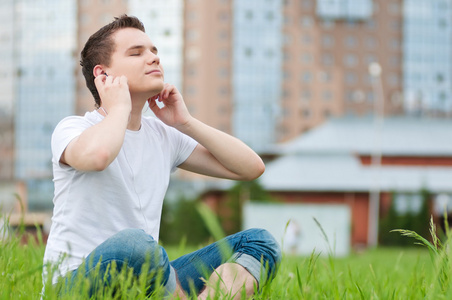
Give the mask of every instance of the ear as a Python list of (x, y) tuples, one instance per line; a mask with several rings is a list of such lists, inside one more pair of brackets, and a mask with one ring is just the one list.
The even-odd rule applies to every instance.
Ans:
[(93, 74), (95, 78), (96, 77), (100, 75), (105, 74), (104, 67), (100, 65), (96, 65), (93, 70)]

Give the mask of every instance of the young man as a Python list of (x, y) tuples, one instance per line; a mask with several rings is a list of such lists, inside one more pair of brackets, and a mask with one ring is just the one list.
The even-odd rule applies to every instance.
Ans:
[[(90, 276), (97, 266), (102, 274), (108, 271), (113, 261), (118, 268), (127, 267), (138, 277), (145, 262), (151, 260), (149, 274), (161, 273), (161, 283), (168, 293), (183, 298), (191, 292), (191, 285), (202, 300), (209, 296), (217, 282), (224, 291), (240, 296), (243, 287), (249, 295), (275, 274), (280, 258), (280, 249), (273, 237), (264, 230), (252, 229), (228, 237), (221, 243), (230, 246), (231, 257), (223, 257), (221, 247), (216, 243), (170, 262), (164, 249), (157, 244), (159, 231), (162, 204), (171, 173), (176, 167), (206, 175), (236, 180), (253, 180), (264, 172), (264, 164), (258, 155), (238, 139), (207, 126), (190, 115), (179, 92), (174, 86), (164, 83), (164, 74), (156, 48), (144, 31), (142, 23), (136, 18), (123, 15), (101, 29), (90, 37), (81, 54), (81, 63), (86, 82), (96, 101), (97, 110), (86, 113), (84, 117), (67, 117), (58, 124), (52, 137), (52, 145), (55, 191), (53, 220), (44, 258), (46, 266), (59, 265), (52, 279), (55, 284), (61, 276)], [(143, 105), (148, 105), (158, 119), (142, 116)], [(151, 278), (148, 285), (149, 293), (155, 288), (156, 280)], [(203, 270), (212, 275), (206, 285)], [(160, 102), (165, 105), (160, 109), (156, 102)]]

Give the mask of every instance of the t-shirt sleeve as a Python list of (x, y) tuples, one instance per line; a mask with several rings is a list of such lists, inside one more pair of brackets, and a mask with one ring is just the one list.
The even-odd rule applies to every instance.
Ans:
[(172, 154), (173, 159), (172, 162), (171, 172), (174, 172), (178, 166), (184, 162), (192, 153), (198, 144), (198, 142), (186, 135), (171, 127), (172, 128), (168, 128), (171, 141), (172, 149), (173, 153)]
[(81, 134), (84, 130), (88, 128), (92, 125), (87, 122), (81, 117), (75, 116), (64, 118), (58, 125), (57, 125), (52, 135), (51, 143), (52, 155), (52, 160), (54, 163), (58, 163), (64, 151), (70, 142), (75, 138)]

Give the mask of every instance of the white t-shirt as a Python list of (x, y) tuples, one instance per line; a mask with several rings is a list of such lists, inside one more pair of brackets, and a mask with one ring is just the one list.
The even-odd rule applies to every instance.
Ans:
[(127, 228), (140, 228), (158, 240), (161, 214), (163, 200), (169, 183), (170, 173), (188, 158), (196, 146), (197, 142), (155, 118), (143, 116), (140, 131), (126, 131), (123, 145), (117, 157), (105, 170), (98, 172), (81, 172), (59, 162), (61, 155), (69, 143), (86, 129), (102, 121), (103, 117), (96, 111), (86, 113), (84, 117), (74, 116), (63, 119), (57, 126), (52, 136), (52, 158), (55, 190), (52, 223), (43, 262), (59, 266), (53, 277), (54, 284), (59, 277), (78, 267), (86, 256), (104, 241), (116, 233)]

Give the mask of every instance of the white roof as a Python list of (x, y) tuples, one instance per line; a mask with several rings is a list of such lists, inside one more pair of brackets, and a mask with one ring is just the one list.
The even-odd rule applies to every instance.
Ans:
[(452, 156), (452, 119), (435, 119), (400, 117), (384, 118), (382, 129), (378, 131), (371, 116), (363, 118), (351, 118), (333, 119), (318, 127), (287, 143), (278, 146), (282, 153), (351, 153), (370, 154), (380, 149), (384, 155), (404, 155), (427, 156)]
[(287, 155), (267, 164), (266, 171), (260, 178), (260, 182), (266, 190), (273, 191), (356, 191), (367, 192), (378, 186), (385, 191), (396, 191), (417, 192), (424, 187), (433, 192), (441, 192), (452, 193), (452, 167), (426, 167), (384, 166), (379, 169), (361, 165), (359, 159), (350, 154), (307, 154), (305, 155)]

